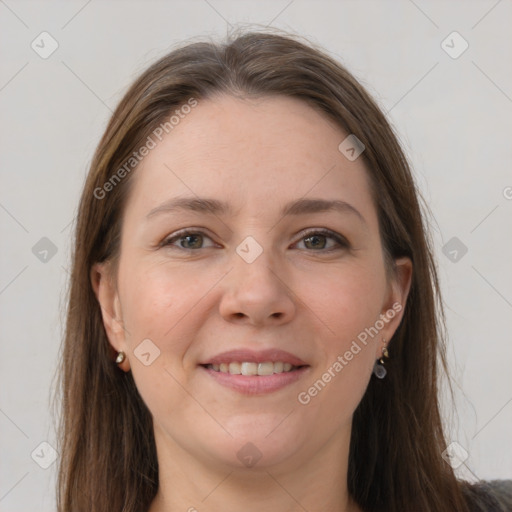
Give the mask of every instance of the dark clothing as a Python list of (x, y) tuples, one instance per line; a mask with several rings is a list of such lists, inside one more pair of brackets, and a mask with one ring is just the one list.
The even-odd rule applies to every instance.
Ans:
[(468, 486), (463, 486), (463, 491), (470, 506), (470, 512), (512, 512), (512, 480), (493, 480), (491, 481), (481, 481)]

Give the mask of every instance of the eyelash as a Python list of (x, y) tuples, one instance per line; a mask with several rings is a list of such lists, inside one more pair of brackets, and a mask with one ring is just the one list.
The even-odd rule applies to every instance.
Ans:
[[(332, 231), (324, 228), (318, 228), (320, 229), (311, 230), (303, 233), (299, 241), (299, 242), (314, 235), (318, 235), (325, 236), (334, 240), (335, 240), (339, 247), (333, 247), (329, 249), (317, 249), (319, 250), (312, 249), (307, 252), (331, 252), (337, 250), (350, 248), (350, 245), (346, 239)], [(211, 239), (204, 231), (198, 230), (197, 231), (186, 229), (164, 240), (160, 245), (160, 247), (172, 247), (172, 243), (191, 235), (200, 235)], [(193, 249), (176, 246), (173, 247), (184, 251), (193, 252), (205, 248)]]

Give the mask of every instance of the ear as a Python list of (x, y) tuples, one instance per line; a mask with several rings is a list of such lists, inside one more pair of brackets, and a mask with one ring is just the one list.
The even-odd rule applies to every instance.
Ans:
[[(128, 346), (126, 340), (126, 332), (123, 323), (122, 312), (118, 294), (111, 271), (111, 267), (109, 262), (95, 263), (90, 271), (90, 277), (93, 289), (100, 306), (104, 326), (110, 344), (116, 352), (123, 351), (128, 356)], [(123, 371), (129, 371), (130, 367), (129, 359), (127, 356), (124, 361), (118, 365)]]
[(384, 321), (384, 326), (380, 332), (379, 337), (386, 340), (386, 343), (382, 342), (377, 343), (376, 350), (376, 358), (382, 357), (382, 348), (391, 340), (401, 321), (404, 313), (408, 295), (411, 288), (413, 267), (412, 262), (409, 257), (403, 257), (395, 260), (395, 269), (393, 274), (390, 279), (388, 293), (380, 318)]

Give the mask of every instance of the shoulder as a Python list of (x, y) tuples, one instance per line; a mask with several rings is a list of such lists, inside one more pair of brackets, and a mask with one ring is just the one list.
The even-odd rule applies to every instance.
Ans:
[(512, 480), (492, 480), (490, 481), (481, 481), (471, 484), (467, 482), (461, 482), (462, 490), (468, 504), (470, 512), (512, 512)]

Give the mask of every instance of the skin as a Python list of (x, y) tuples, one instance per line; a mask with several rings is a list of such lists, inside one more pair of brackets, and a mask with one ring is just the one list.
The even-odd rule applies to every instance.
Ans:
[[(132, 372), (138, 389), (153, 416), (161, 485), (149, 511), (193, 510), (210, 511), (238, 510), (242, 502), (246, 512), (265, 510), (359, 511), (348, 494), (346, 484), (352, 416), (369, 382), (374, 362), (382, 356), (383, 340), (390, 340), (401, 321), (403, 309), (390, 320), (307, 405), (297, 402), (298, 393), (305, 391), (349, 348), (360, 332), (371, 326), (397, 302), (405, 308), (413, 266), (408, 258), (396, 260), (397, 274), (389, 282), (386, 277), (376, 209), (370, 194), (367, 171), (361, 157), (351, 163), (337, 148), (347, 133), (299, 99), (272, 97), (248, 100), (224, 95), (201, 101), (144, 159), (132, 178), (135, 182), (124, 214), (118, 275), (113, 280), (107, 263), (95, 265), (90, 274), (103, 313), (104, 324), (112, 347), (127, 354), (120, 370)], [(198, 367), (198, 363), (221, 352), (237, 348), (262, 349), (276, 347), (297, 355), (311, 366), (305, 376), (289, 386), (267, 395), (247, 396), (222, 386)], [(168, 199), (180, 196), (199, 196), (228, 201), (234, 210), (232, 215), (177, 211), (146, 218), (148, 212)], [(284, 217), (279, 214), (283, 204), (303, 197), (345, 200), (360, 212), (366, 223), (353, 214), (334, 211)], [(235, 250), (247, 236), (252, 236), (264, 250), (254, 262), (248, 264)], [(143, 365), (133, 352), (148, 337), (161, 352), (150, 366)], [(176, 239), (170, 248), (158, 244), (183, 228), (203, 228), (204, 238)], [(262, 456), (253, 467), (244, 467), (236, 453), (250, 441)], [(351, 246), (342, 247), (329, 237), (312, 240), (304, 230), (312, 231), (325, 227), (346, 238)]]

